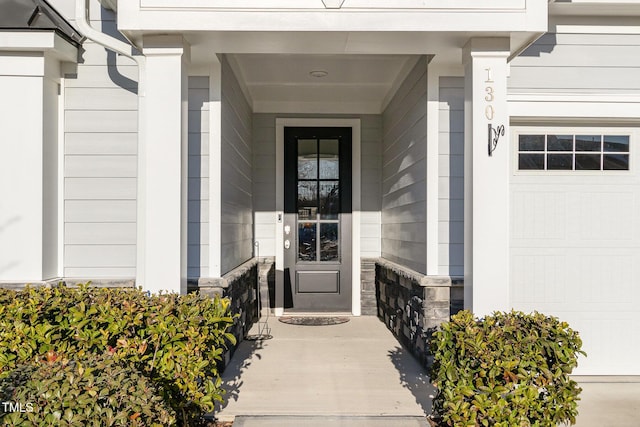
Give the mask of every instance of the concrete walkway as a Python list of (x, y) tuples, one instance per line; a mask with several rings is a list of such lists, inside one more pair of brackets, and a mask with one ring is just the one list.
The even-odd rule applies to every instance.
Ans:
[(430, 412), (433, 389), (425, 372), (411, 355), (397, 342), (393, 336), (375, 316), (352, 317), (348, 323), (328, 326), (300, 326), (284, 324), (272, 317), (269, 322), (273, 338), (262, 342), (243, 341), (237, 350), (223, 376), (227, 392), (225, 405), (217, 413), (218, 419), (225, 421), (232, 420), (239, 415), (318, 416), (424, 416)]
[[(364, 421), (370, 417), (400, 417), (390, 424), (396, 427), (413, 426), (431, 412), (431, 398), (434, 391), (425, 372), (375, 316), (352, 317), (349, 323), (330, 326), (299, 326), (284, 324), (272, 317), (269, 321), (272, 339), (261, 341), (245, 341), (240, 345), (223, 376), (227, 392), (225, 404), (216, 412), (220, 421), (232, 421), (238, 416), (238, 427), (281, 425), (318, 426), (328, 425), (345, 426), (378, 425)], [(576, 377), (583, 389), (576, 427), (640, 427), (640, 378), (618, 378)]]
[(579, 415), (577, 419), (576, 427), (640, 427), (640, 377), (595, 377), (581, 376), (574, 378), (579, 384), (582, 389), (579, 405)]

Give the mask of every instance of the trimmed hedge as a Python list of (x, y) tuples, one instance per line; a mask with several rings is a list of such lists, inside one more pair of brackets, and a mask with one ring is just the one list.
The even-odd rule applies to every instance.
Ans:
[(140, 426), (160, 426), (175, 425), (176, 421), (175, 411), (165, 403), (159, 388), (137, 370), (126, 364), (116, 362), (114, 356), (107, 352), (102, 355), (87, 355), (81, 363), (57, 358), (51, 354), (49, 360), (44, 360), (38, 364), (27, 364), (16, 367), (9, 376), (0, 381), (0, 401), (23, 403), (23, 413), (17, 412), (9, 413), (2, 417), (3, 424), (7, 426), (110, 426), (115, 425)]
[(217, 366), (224, 348), (230, 343), (235, 344), (234, 336), (225, 331), (235, 321), (229, 310), (229, 299), (203, 297), (197, 294), (148, 296), (140, 290), (95, 288), (84, 286), (76, 289), (58, 286), (51, 288), (28, 288), (23, 291), (0, 290), (0, 379), (7, 377), (20, 366), (39, 364), (43, 359), (52, 358), (82, 364), (96, 355), (110, 353), (115, 361), (147, 378), (159, 391), (164, 401), (177, 415), (179, 425), (194, 424), (204, 413), (213, 412), (215, 401), (223, 401), (223, 392)]
[(433, 401), (431, 418), (440, 426), (492, 426), (499, 427), (532, 426), (549, 427), (564, 423), (576, 424), (577, 404), (581, 390), (569, 375), (577, 365), (578, 354), (586, 355), (581, 349), (582, 342), (577, 332), (570, 329), (568, 324), (555, 318), (538, 313), (526, 314), (514, 311), (507, 313), (498, 312), (478, 320), (469, 311), (461, 311), (434, 333), (430, 343), (430, 350), (434, 356), (434, 362), (430, 370), (431, 379), (438, 389)]

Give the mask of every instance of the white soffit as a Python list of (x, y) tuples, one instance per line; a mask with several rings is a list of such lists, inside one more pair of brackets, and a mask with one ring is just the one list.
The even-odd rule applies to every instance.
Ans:
[[(232, 68), (244, 86), (245, 94), (252, 104), (255, 112), (264, 113), (268, 112), (351, 113), (379, 114), (384, 107), (390, 93), (394, 91), (396, 82), (405, 78), (407, 72), (417, 60), (417, 56), (409, 55), (334, 55), (283, 54), (236, 54), (229, 56)], [(315, 77), (309, 74), (313, 71), (322, 71), (328, 73), (323, 77)]]

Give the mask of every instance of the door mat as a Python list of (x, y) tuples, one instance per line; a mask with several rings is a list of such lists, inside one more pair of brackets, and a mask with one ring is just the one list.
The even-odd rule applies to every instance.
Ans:
[(308, 316), (279, 316), (279, 321), (286, 324), (300, 325), (307, 326), (320, 326), (333, 325), (345, 323), (349, 321), (349, 317), (339, 316), (320, 316), (316, 317)]

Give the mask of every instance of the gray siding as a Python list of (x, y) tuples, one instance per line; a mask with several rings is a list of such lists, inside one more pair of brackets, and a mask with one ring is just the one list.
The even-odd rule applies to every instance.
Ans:
[(243, 263), (253, 255), (253, 213), (252, 188), (252, 111), (242, 92), (237, 80), (225, 57), (222, 57), (222, 107), (221, 130), (222, 134), (221, 155), (222, 196), (221, 229), (221, 273), (223, 274)]
[(427, 61), (422, 57), (407, 77), (383, 113), (382, 189), (382, 256), (393, 261), (422, 273), (426, 273), (426, 145), (427, 123)]
[(381, 195), (382, 181), (382, 115), (368, 115), (361, 117), (361, 242), (361, 256), (365, 258), (381, 256), (381, 213), (382, 199)]
[(45, 78), (43, 82), (45, 120), (43, 124), (43, 198), (43, 242), (42, 255), (43, 259), (42, 274), (43, 278), (53, 278), (59, 276), (58, 267), (58, 208), (59, 204), (58, 175), (58, 93), (59, 85), (55, 82)]
[(511, 63), (511, 74), (508, 82), (509, 92), (514, 93), (520, 92), (529, 93), (558, 91), (564, 93), (617, 93), (640, 94), (640, 35), (632, 34), (561, 34), (547, 33)]
[(464, 238), (464, 91), (464, 77), (441, 77), (439, 84), (439, 204), (439, 273), (443, 275), (458, 276), (463, 276), (464, 272), (463, 266), (464, 254), (463, 248)]
[(277, 118), (360, 118), (361, 124), (361, 257), (380, 257), (380, 220), (381, 152), (382, 126), (381, 115), (338, 115), (278, 114), (253, 114), (253, 138), (254, 142), (253, 161), (253, 185), (255, 220), (255, 239), (260, 242), (260, 256), (275, 256), (275, 236), (276, 228), (275, 207), (276, 187), (275, 183), (276, 171), (276, 134), (275, 123)]
[(255, 219), (255, 239), (260, 243), (258, 256), (275, 256), (276, 210), (276, 157), (275, 114), (254, 114), (252, 123), (253, 151), (253, 203)]
[[(65, 76), (64, 117), (65, 121), (64, 144), (64, 276), (84, 278), (135, 277), (136, 247), (137, 105), (137, 68), (132, 61), (108, 52), (103, 48), (88, 41), (84, 43), (83, 63), (78, 64), (77, 73)], [(92, 25), (114, 34), (115, 16), (92, 4)], [(73, 18), (73, 9), (59, 0), (52, 3), (68, 18)]]
[(208, 123), (209, 101), (209, 77), (189, 77), (188, 82), (188, 153), (189, 157), (188, 162), (188, 277), (209, 277), (209, 192), (208, 188), (209, 172), (209, 127)]

